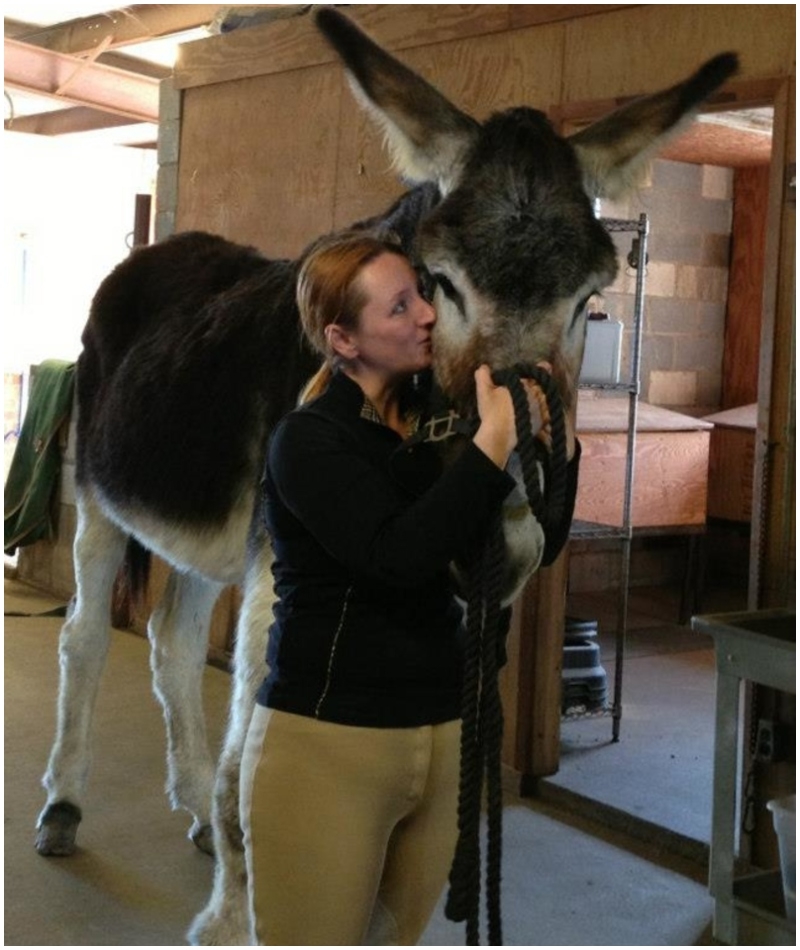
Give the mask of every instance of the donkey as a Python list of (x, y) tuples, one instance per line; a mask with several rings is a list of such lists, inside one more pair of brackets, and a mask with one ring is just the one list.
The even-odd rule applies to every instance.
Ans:
[[(264, 640), (272, 617), (271, 547), (258, 516), (258, 486), (270, 429), (290, 407), (317, 363), (301, 337), (293, 292), (299, 261), (269, 261), (254, 250), (196, 231), (136, 251), (107, 277), (94, 298), (78, 363), (77, 528), (74, 551), (77, 591), (59, 641), (61, 672), (56, 736), (44, 780), (48, 800), (38, 820), (37, 850), (46, 856), (73, 852), (88, 770), (91, 715), (109, 641), (109, 605), (117, 569), (144, 551), (156, 553), (173, 568), (163, 599), (148, 621), (154, 689), (163, 707), (168, 737), (168, 791), (172, 804), (191, 813), (190, 838), (216, 857), (213, 893), (192, 927), (189, 940), (202, 944), (233, 945), (248, 942), (246, 879), (237, 807), (239, 758), (256, 688), (266, 672)], [(528, 108), (509, 109), (479, 124), (371, 40), (341, 13), (325, 7), (316, 13), (317, 26), (340, 56), (355, 92), (383, 131), (399, 172), (418, 185), (382, 217), (361, 225), (397, 230), (433, 281), (436, 311), (434, 373), (439, 387), (458, 412), (473, 412), (472, 371), (482, 361), (497, 369), (547, 359), (566, 408), (571, 407), (585, 343), (585, 300), (614, 280), (617, 265), (613, 243), (593, 211), (593, 198), (618, 195), (635, 180), (637, 170), (736, 69), (736, 55), (722, 53), (685, 81), (665, 91), (630, 104), (568, 139), (560, 138), (542, 113)], [(243, 598), (237, 629), (230, 717), (224, 747), (216, 770), (207, 747), (200, 692), (210, 614), (223, 585), (241, 584)], [(541, 556), (541, 531), (533, 518), (514, 509), (505, 522), (509, 564), (505, 601), (510, 602)]]

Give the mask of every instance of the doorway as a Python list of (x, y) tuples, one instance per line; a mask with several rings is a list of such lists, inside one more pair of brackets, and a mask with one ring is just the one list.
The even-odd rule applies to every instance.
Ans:
[[(712, 418), (721, 411), (745, 410), (741, 438), (755, 441), (760, 353), (760, 323), (752, 317), (762, 311), (766, 218), (770, 181), (772, 108), (760, 108), (730, 113), (699, 123), (655, 162), (649, 180), (625, 207), (601, 208), (602, 215), (630, 219), (647, 212), (650, 228), (641, 389), (641, 400), (693, 418)], [(673, 850), (704, 863), (710, 842), (715, 684), (713, 643), (690, 630), (685, 601), (686, 538), (667, 533), (633, 540), (623, 680), (620, 742), (612, 742), (611, 719), (602, 715), (567, 716), (562, 723), (559, 773), (540, 783), (544, 795), (597, 815), (602, 821), (657, 838)], [(726, 488), (709, 483), (708, 516), (703, 541), (705, 570), (690, 613), (747, 609), (750, 571), (753, 454), (734, 456), (751, 483), (740, 511), (721, 509), (717, 495)], [(600, 658), (610, 689), (615, 675), (616, 586), (614, 551), (572, 545), (566, 615), (596, 622)], [(619, 248), (624, 272), (605, 297), (604, 308), (630, 328), (626, 248)], [(715, 426), (709, 438), (709, 458), (719, 455), (722, 426)]]

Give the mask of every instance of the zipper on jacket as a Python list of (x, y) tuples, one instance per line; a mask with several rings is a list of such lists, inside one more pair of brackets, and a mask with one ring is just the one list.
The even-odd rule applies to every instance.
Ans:
[(346, 590), (337, 628), (332, 643), (326, 675), (326, 679), (324, 687), (315, 708), (315, 717), (319, 718), (322, 706), (326, 698), (330, 688), (336, 652), (340, 636), (344, 626), (349, 600), (353, 590), (352, 585)]

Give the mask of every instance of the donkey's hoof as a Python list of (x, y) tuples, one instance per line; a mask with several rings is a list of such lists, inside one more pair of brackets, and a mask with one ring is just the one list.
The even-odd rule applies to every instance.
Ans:
[(47, 806), (40, 817), (37, 827), (38, 831), (35, 843), (35, 847), (38, 853), (44, 856), (68, 856), (73, 854), (76, 848), (76, 841), (77, 829), (82, 817), (81, 809), (67, 801), (60, 801)]
[(213, 832), (211, 824), (201, 824), (195, 821), (190, 829), (188, 836), (198, 849), (207, 854), (213, 857), (214, 855)]

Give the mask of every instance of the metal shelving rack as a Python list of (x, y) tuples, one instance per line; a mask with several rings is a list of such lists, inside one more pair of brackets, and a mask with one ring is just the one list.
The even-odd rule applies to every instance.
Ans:
[(634, 302), (633, 330), (629, 374), (626, 381), (606, 383), (581, 383), (579, 388), (626, 393), (629, 399), (625, 475), (621, 525), (610, 525), (581, 521), (574, 521), (569, 539), (583, 541), (618, 540), (620, 544), (620, 580), (615, 641), (615, 666), (612, 704), (598, 711), (590, 712), (567, 713), (563, 718), (567, 721), (610, 714), (612, 718), (612, 740), (618, 742), (622, 713), (622, 692), (627, 625), (632, 531), (632, 503), (635, 467), (636, 432), (639, 400), (642, 336), (649, 223), (645, 213), (635, 220), (601, 218), (601, 222), (609, 233), (631, 232), (639, 241), (634, 250), (636, 278)]

